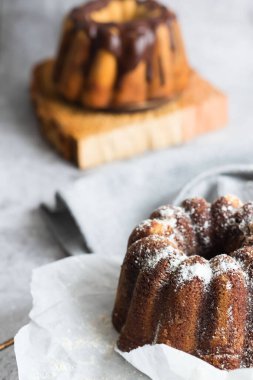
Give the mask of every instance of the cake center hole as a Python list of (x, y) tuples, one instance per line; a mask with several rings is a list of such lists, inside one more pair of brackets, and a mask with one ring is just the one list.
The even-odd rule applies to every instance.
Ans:
[(91, 19), (96, 22), (101, 23), (124, 23), (136, 20), (141, 20), (147, 18), (147, 17), (152, 18), (158, 16), (160, 9), (148, 10), (145, 4), (137, 4), (135, 0), (111, 0), (108, 5), (97, 11), (91, 13)]
[(195, 254), (198, 254), (208, 260), (212, 259), (213, 258), (222, 254), (231, 254), (231, 252), (236, 251), (236, 250), (241, 248), (242, 246), (243, 241), (239, 235), (235, 233), (235, 235), (233, 236), (226, 236), (222, 239), (216, 241), (208, 248), (210, 249), (201, 249)]

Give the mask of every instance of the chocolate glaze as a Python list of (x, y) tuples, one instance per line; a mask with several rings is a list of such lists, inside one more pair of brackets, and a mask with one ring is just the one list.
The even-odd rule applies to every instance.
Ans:
[(98, 108), (94, 109), (94, 108), (85, 107), (86, 110), (90, 112), (95, 112), (99, 111), (105, 113), (109, 113), (122, 114), (126, 113), (128, 114), (132, 114), (140, 112), (152, 110), (165, 105), (169, 102), (175, 101), (177, 97), (178, 96), (173, 96), (175, 97), (160, 98), (156, 98), (140, 103), (129, 103), (123, 106), (117, 106), (117, 108), (113, 107), (102, 108)]
[(161, 62), (161, 61), (160, 57), (158, 61), (159, 71), (159, 76), (161, 85), (163, 85), (165, 82), (164, 74)]
[[(156, 28), (162, 23), (166, 24), (169, 30), (170, 36), (170, 48), (174, 51), (176, 47), (175, 39), (173, 34), (172, 23), (176, 18), (175, 14), (162, 5), (153, 0), (136, 0), (137, 4), (145, 6), (148, 12), (147, 17), (132, 20), (120, 23), (110, 22), (103, 23), (97, 22), (92, 19), (92, 13), (100, 10), (108, 5), (111, 0), (96, 0), (73, 9), (70, 13), (68, 18), (72, 21), (73, 26), (69, 33), (68, 37), (62, 42), (59, 53), (54, 75), (55, 82), (60, 78), (63, 65), (64, 52), (68, 49), (71, 43), (72, 36), (74, 36), (77, 30), (84, 30), (90, 41), (90, 46), (89, 61), (84, 64), (84, 72), (89, 72), (90, 66), (97, 51), (102, 49), (110, 52), (116, 57), (118, 68), (116, 86), (120, 86), (121, 80), (126, 73), (134, 69), (140, 61), (146, 61), (146, 79), (149, 83), (153, 78), (152, 67), (152, 53), (155, 45), (156, 35)], [(164, 76), (160, 66), (160, 79), (162, 84)], [(152, 15), (152, 11), (156, 11), (156, 16)]]
[(73, 37), (73, 32), (69, 32), (71, 33), (66, 34), (64, 39), (62, 40), (58, 54), (58, 58), (56, 62), (55, 68), (53, 72), (53, 80), (56, 82), (60, 81), (65, 61), (64, 59), (65, 55), (65, 52), (69, 50)]

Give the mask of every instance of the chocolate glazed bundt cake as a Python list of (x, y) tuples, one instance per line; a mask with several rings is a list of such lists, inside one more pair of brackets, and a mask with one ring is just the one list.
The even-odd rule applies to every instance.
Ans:
[(54, 67), (54, 81), (60, 94), (67, 100), (79, 103), (86, 107), (102, 109), (115, 109), (137, 104), (140, 108), (148, 102), (172, 98), (184, 89), (188, 82), (190, 72), (186, 57), (179, 27), (175, 14), (153, 0), (94, 0), (71, 11), (64, 23), (63, 33), (57, 58)]
[(183, 202), (182, 207), (163, 206), (153, 212), (150, 218), (135, 228), (130, 237), (127, 253), (122, 266), (115, 305), (113, 312), (113, 324), (120, 333), (118, 344), (119, 350), (128, 351), (146, 344), (163, 343), (196, 356), (219, 368), (228, 370), (253, 366), (253, 309), (252, 305), (253, 285), (253, 247), (252, 243), (253, 211), (253, 203), (242, 204), (240, 200), (233, 196), (224, 196), (210, 204), (201, 198), (188, 199)]

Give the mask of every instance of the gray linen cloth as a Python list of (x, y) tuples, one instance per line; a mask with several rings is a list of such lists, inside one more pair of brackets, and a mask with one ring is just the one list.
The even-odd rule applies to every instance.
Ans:
[(128, 236), (135, 225), (150, 214), (155, 208), (163, 203), (171, 203), (178, 205), (187, 197), (203, 196), (211, 202), (220, 195), (231, 194), (237, 195), (244, 201), (253, 200), (253, 165), (228, 165), (206, 171), (187, 183), (177, 194), (171, 192), (170, 188), (175, 189), (175, 181), (178, 176), (180, 180), (179, 172), (170, 173), (171, 177), (166, 174), (166, 166), (157, 173), (150, 169), (140, 175), (138, 170), (133, 171), (131, 165), (126, 165), (122, 171), (106, 175), (94, 175), (80, 179), (67, 189), (56, 194), (56, 207), (53, 211), (44, 205), (42, 209), (46, 220), (58, 240), (68, 254), (78, 254), (84, 252), (95, 252), (101, 254), (111, 254), (124, 255)]

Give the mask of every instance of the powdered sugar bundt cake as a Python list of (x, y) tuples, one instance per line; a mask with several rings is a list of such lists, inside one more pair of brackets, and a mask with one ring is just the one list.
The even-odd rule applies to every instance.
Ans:
[(233, 369), (253, 366), (253, 309), (252, 305), (253, 283), (253, 248), (252, 244), (253, 210), (253, 203), (244, 204), (235, 196), (225, 196), (217, 199), (214, 203), (210, 204), (201, 198), (188, 199), (183, 202), (182, 207), (164, 206), (153, 212), (150, 218), (135, 228), (129, 239), (128, 249), (122, 266), (113, 315), (113, 324), (120, 333), (118, 347), (123, 351), (128, 351), (144, 344), (163, 343), (196, 356), (221, 369)]
[(165, 7), (153, 0), (95, 0), (73, 9), (66, 18), (59, 50), (54, 69), (54, 80), (60, 94), (66, 99), (93, 108), (121, 108), (127, 105), (140, 105), (148, 101), (160, 99), (167, 99), (182, 91), (187, 85), (190, 73), (179, 26), (175, 15)]

